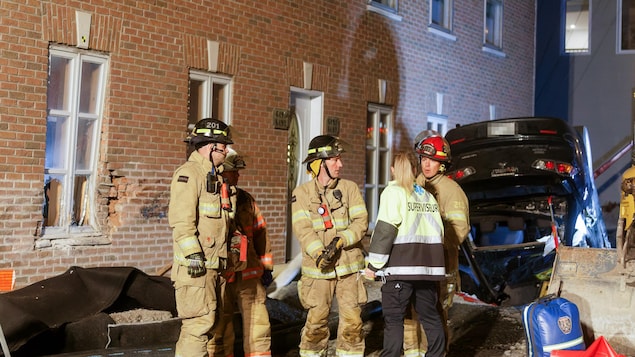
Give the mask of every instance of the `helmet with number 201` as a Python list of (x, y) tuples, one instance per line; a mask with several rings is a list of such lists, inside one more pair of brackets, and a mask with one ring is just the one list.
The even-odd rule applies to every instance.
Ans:
[(192, 131), (185, 140), (186, 141), (196, 146), (209, 143), (220, 143), (228, 145), (233, 144), (230, 133), (229, 126), (223, 122), (219, 120), (211, 118), (206, 118), (198, 121), (195, 125)]

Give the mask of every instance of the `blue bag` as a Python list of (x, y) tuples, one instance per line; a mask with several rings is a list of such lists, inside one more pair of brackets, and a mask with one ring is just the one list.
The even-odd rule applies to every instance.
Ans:
[(549, 357), (552, 350), (585, 350), (586, 348), (583, 337), (578, 308), (575, 304), (564, 298), (556, 296), (555, 294), (550, 294), (535, 301), (524, 307), (522, 316), (523, 324), (526, 333), (528, 352), (528, 357)]

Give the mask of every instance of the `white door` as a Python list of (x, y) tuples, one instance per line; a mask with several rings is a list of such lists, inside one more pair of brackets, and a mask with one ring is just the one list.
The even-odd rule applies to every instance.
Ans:
[[(322, 133), (323, 92), (302, 90), (298, 88), (291, 88), (289, 106), (291, 114), (291, 118), (290, 127), (288, 133), (288, 179), (289, 199), (294, 188), (310, 180), (311, 176), (306, 171), (306, 166), (301, 162), (306, 158), (309, 143), (312, 138)], [(286, 261), (290, 260), (301, 252), (298, 241), (294, 238), (292, 227), (290, 198), (287, 213), (287, 254)]]

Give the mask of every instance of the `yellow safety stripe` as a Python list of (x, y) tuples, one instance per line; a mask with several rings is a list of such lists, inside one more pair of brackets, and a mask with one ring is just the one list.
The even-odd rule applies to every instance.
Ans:
[(349, 209), (349, 214), (351, 217), (355, 217), (363, 215), (366, 215), (367, 213), (365, 205), (357, 205), (353, 206), (350, 206)]
[[(177, 253), (175, 253), (174, 257), (174, 261), (178, 264), (182, 266), (189, 266), (190, 262), (190, 260), (186, 258), (181, 254)], [(209, 259), (205, 261), (205, 267), (209, 269), (218, 269), (220, 265), (219, 262), (220, 262), (218, 257), (214, 257), (211, 261)]]
[(363, 357), (364, 355), (363, 351), (349, 351), (340, 349), (336, 349), (336, 355), (339, 357)]
[(339, 265), (336, 267), (336, 271), (338, 276), (345, 276), (354, 273), (356, 273), (365, 268), (365, 264), (364, 260), (361, 260), (347, 265)]
[(199, 214), (205, 216), (216, 216), (220, 215), (220, 212), (221, 208), (220, 204), (208, 203), (200, 203), (199, 206)]
[(339, 276), (344, 276), (359, 272), (360, 270), (364, 269), (365, 265), (363, 260), (347, 265), (340, 265), (334, 268), (336, 270), (331, 270), (323, 271), (316, 267), (302, 267), (302, 274), (310, 278), (317, 279), (333, 279)]
[(421, 349), (412, 349), (410, 350), (404, 351), (404, 357), (425, 357), (425, 355), (426, 351)]
[(181, 250), (182, 251), (188, 252), (194, 250), (200, 250), (200, 245), (197, 237), (195, 236), (188, 236), (190, 237), (183, 238), (177, 241), (178, 246)]
[(299, 353), (300, 357), (319, 357), (326, 356), (326, 351), (324, 350), (320, 351), (312, 350), (300, 349)]
[(205, 134), (212, 133), (216, 135), (220, 135), (227, 136), (227, 133), (228, 132), (217, 129), (212, 130), (208, 128), (198, 128), (200, 129), (196, 129), (196, 134)]
[(316, 239), (317, 240), (313, 240), (309, 245), (308, 243), (306, 250), (308, 255), (312, 257), (314, 257), (316, 252), (320, 252), (324, 249), (324, 245), (321, 241)]
[(332, 146), (326, 146), (317, 148), (311, 149), (310, 149), (306, 152), (309, 154), (326, 151), (328, 151), (332, 150)]
[(345, 230), (337, 233), (343, 240), (344, 238), (344, 246), (348, 246), (354, 244), (355, 242), (355, 235), (352, 231), (348, 230)]

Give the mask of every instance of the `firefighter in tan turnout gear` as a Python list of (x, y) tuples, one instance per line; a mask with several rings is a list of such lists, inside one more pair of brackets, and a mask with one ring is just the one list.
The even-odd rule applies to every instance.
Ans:
[(231, 187), (232, 199), (232, 233), (229, 239), (228, 267), (225, 273), (227, 280), (222, 316), (216, 329), (213, 356), (224, 357), (233, 356), (235, 338), (233, 317), (237, 307), (242, 317), (243, 352), (245, 357), (271, 357), (271, 333), (269, 315), (265, 304), (266, 298), (266, 288), (272, 281), (273, 261), (270, 242), (267, 235), (266, 224), (253, 196), (246, 191), (238, 187), (239, 171), (247, 167), (244, 158), (233, 149), (230, 149), (223, 164), (222, 176)]
[[(469, 233), (470, 228), (469, 219), (469, 205), (467, 197), (461, 187), (454, 181), (443, 174), (451, 162), (451, 153), (449, 143), (437, 131), (425, 130), (418, 134), (415, 140), (414, 150), (419, 156), (421, 171), (417, 178), (417, 182), (434, 195), (438, 203), (444, 226), (444, 252), (446, 268), (446, 279), (439, 284), (439, 301), (443, 314), (444, 329), (446, 337), (446, 351), (450, 340), (448, 325), (448, 312), (452, 304), (455, 293), (460, 290), (459, 267), (458, 257), (460, 244), (465, 240)], [(423, 356), (427, 348), (427, 342), (425, 334), (415, 316), (405, 319), (404, 356)]]
[(303, 162), (314, 179), (294, 189), (291, 200), (293, 231), (300, 243), (302, 254), (301, 278), (298, 287), (299, 297), (302, 304), (308, 311), (306, 322), (301, 333), (300, 356), (326, 356), (329, 337), (328, 318), (334, 295), (337, 301), (339, 314), (339, 322), (336, 346), (337, 356), (364, 356), (364, 342), (362, 334), (361, 306), (366, 303), (367, 297), (363, 279), (359, 279), (357, 273), (366, 266), (361, 241), (367, 231), (368, 219), (366, 208), (357, 183), (340, 178), (340, 171), (342, 167), (341, 155), (344, 150), (343, 143), (339, 138), (328, 135), (320, 135), (311, 140), (306, 158)]
[(229, 212), (221, 208), (221, 189), (224, 183), (220, 173), (227, 151), (227, 145), (232, 144), (228, 126), (219, 120), (207, 118), (199, 121), (186, 140), (195, 149), (190, 155), (187, 162), (176, 170), (171, 181), (168, 223), (173, 230), (173, 240), (174, 260), (171, 272), (171, 277), (174, 283), (176, 304), (178, 315), (182, 320), (180, 335), (176, 344), (175, 357), (207, 357), (213, 340), (213, 328), (217, 320), (217, 307), (222, 296), (225, 283), (222, 273), (226, 263), (227, 253), (226, 239), (228, 234)]

